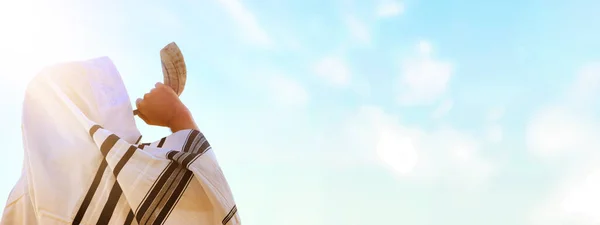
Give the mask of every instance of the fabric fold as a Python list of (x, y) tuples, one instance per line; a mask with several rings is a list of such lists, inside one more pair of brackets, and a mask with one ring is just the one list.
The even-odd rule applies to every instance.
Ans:
[(233, 196), (214, 154), (204, 135), (196, 130), (182, 130), (149, 144), (138, 144), (141, 135), (136, 126), (129, 97), (119, 74), (109, 58), (104, 57), (81, 62), (76, 62), (57, 65), (43, 71), (28, 85), (23, 110), (23, 142), (25, 154), (22, 176), (11, 192), (0, 224), (209, 224), (241, 224)]

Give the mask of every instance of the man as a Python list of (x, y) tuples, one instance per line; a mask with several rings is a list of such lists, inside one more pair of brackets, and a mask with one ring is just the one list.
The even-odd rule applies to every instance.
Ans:
[(170, 128), (173, 133), (155, 142), (140, 144), (141, 135), (136, 127), (128, 94), (117, 70), (108, 58), (98, 58), (86, 61), (61, 64), (46, 69), (33, 79), (28, 86), (23, 107), (22, 123), (24, 158), (22, 175), (10, 194), (0, 225), (26, 224), (59, 225), (68, 224), (217, 224), (228, 225), (241, 224), (232, 194), (215, 157), (214, 152), (194, 121), (191, 113), (173, 90), (158, 82), (151, 91), (136, 101), (139, 116), (148, 124)]

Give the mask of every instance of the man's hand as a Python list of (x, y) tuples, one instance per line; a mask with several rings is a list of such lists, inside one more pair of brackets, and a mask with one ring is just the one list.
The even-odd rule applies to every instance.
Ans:
[(137, 108), (139, 112), (138, 116), (148, 124), (151, 125), (167, 127), (171, 128), (172, 133), (185, 129), (198, 129), (188, 109), (180, 100), (176, 93), (168, 86), (161, 83), (156, 83), (155, 87), (148, 93), (144, 95), (143, 99), (137, 99), (136, 102)]

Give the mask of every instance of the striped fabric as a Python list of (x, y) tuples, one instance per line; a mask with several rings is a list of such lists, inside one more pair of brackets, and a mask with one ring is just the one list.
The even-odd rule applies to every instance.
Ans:
[[(125, 168), (130, 160), (136, 161), (130, 168), (135, 169), (148, 166), (137, 162), (142, 161), (153, 163), (142, 156), (137, 158), (136, 152), (143, 151), (134, 144), (129, 144), (95, 124), (90, 130), (90, 134), (100, 147), (100, 151), (105, 158), (98, 169), (97, 174), (81, 204), (72, 224), (80, 224), (84, 218), (90, 203), (103, 208), (95, 224), (108, 224), (113, 218), (117, 224), (164, 224), (186, 190), (194, 177), (194, 162), (212, 149), (203, 134), (195, 130), (184, 131), (176, 134), (171, 137), (166, 137), (155, 143), (142, 144), (142, 146), (151, 146), (146, 151), (152, 148), (154, 151), (161, 152), (160, 148), (167, 142), (171, 143), (176, 142), (181, 143), (178, 150), (170, 150), (164, 156), (170, 161), (162, 166), (158, 167), (161, 171), (141, 200), (132, 202), (137, 208), (131, 208), (127, 201), (120, 201), (121, 198), (126, 198), (119, 182), (115, 182), (109, 174), (105, 181), (113, 184), (106, 199), (97, 199), (94, 203), (92, 200), (103, 177), (104, 172), (107, 168), (107, 164), (113, 165), (112, 174), (118, 181), (120, 172)], [(230, 223), (237, 214), (237, 209), (233, 201), (222, 202), (230, 208), (219, 222), (224, 225), (237, 223)], [(223, 194), (227, 194), (232, 200), (230, 191), (226, 188), (226, 193), (214, 193), (223, 199)], [(121, 210), (115, 211), (118, 205)], [(215, 224), (213, 221), (205, 224)], [(184, 142), (180, 137), (185, 136)]]
[(151, 143), (140, 143), (141, 138), (131, 114), (131, 106), (119, 76), (111, 62), (104, 57), (86, 62), (63, 65), (37, 76), (28, 88), (24, 105), (23, 128), (25, 157), (22, 175), (9, 196), (0, 225), (30, 224), (35, 225), (98, 224), (125, 225), (194, 224), (236, 225), (241, 223), (235, 202), (228, 184), (209, 143), (201, 132), (194, 130), (182, 130)]
[[(71, 222), (59, 224), (156, 224), (218, 224), (227, 225), (240, 224), (237, 208), (222, 173), (216, 164), (210, 145), (202, 133), (195, 130), (187, 130), (178, 132), (153, 143), (131, 144), (121, 139), (98, 125), (93, 125), (89, 132), (103, 157), (92, 181), (89, 185), (86, 193), (83, 197)], [(188, 208), (193, 208), (194, 199), (189, 199), (182, 207), (178, 204), (186, 193), (190, 196), (205, 194), (209, 200), (205, 204), (213, 206), (212, 213), (196, 211), (200, 213), (192, 218), (185, 216), (195, 211)], [(139, 181), (139, 171), (145, 169), (153, 172), (143, 174), (148, 175), (155, 174), (159, 176), (149, 176), (146, 181)], [(195, 183), (202, 188), (190, 189), (191, 182)], [(206, 165), (200, 165), (199, 160), (213, 162)], [(189, 211), (172, 216), (173, 211)], [(8, 209), (5, 219), (11, 215)], [(138, 146), (147, 146), (143, 150)], [(197, 177), (204, 177), (200, 181)], [(7, 220), (2, 224), (9, 224)], [(168, 151), (164, 149), (177, 149)], [(164, 148), (166, 143), (169, 148)], [(11, 207), (10, 203), (7, 208)]]

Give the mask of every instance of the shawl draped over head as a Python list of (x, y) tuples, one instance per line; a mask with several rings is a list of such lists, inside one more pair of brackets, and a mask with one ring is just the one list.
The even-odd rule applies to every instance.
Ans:
[(45, 69), (32, 80), (27, 88), (23, 106), (22, 125), (24, 156), (22, 175), (10, 194), (0, 224), (4, 225), (25, 224), (40, 224), (44, 225), (63, 224), (219, 224), (226, 225), (241, 224), (232, 194), (211, 147), (203, 134), (196, 130), (182, 130), (151, 143), (140, 143), (141, 135), (135, 124), (131, 103), (122, 79), (110, 59), (104, 57), (85, 61), (60, 64)]

